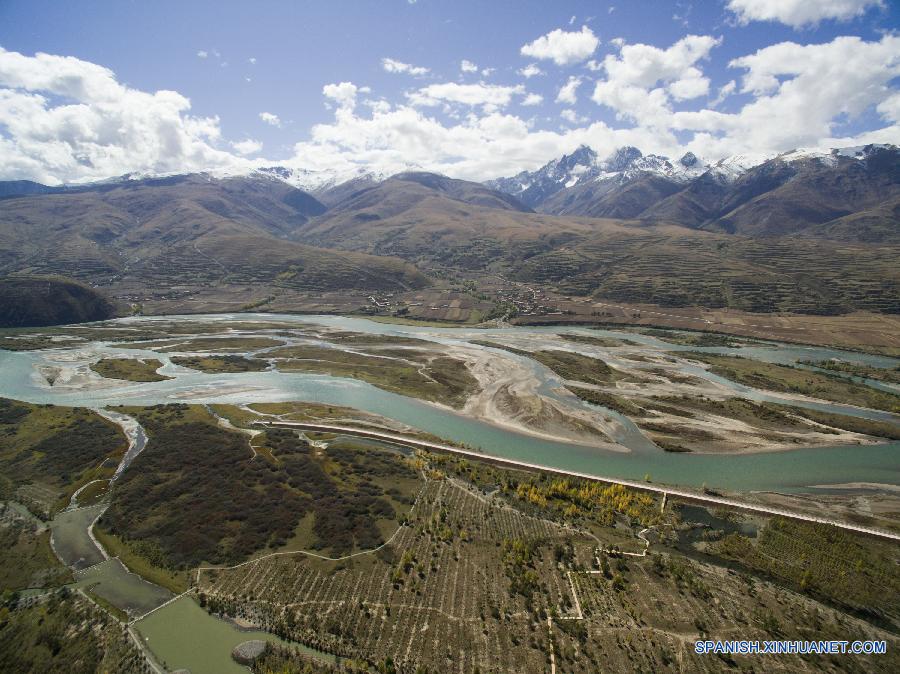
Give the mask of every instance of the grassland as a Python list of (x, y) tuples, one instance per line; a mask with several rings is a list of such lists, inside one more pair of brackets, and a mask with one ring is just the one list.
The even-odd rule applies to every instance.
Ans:
[(268, 361), (262, 359), (252, 358), (236, 355), (224, 355), (222, 356), (175, 356), (171, 359), (174, 364), (208, 373), (229, 373), (254, 372), (266, 370), (269, 366)]
[(111, 477), (127, 446), (127, 440), (118, 427), (88, 409), (29, 404), (0, 398), (0, 493), (5, 498), (14, 498), (25, 503), (37, 514), (47, 517), (56, 509), (66, 504), (71, 494), (80, 486), (94, 479)]
[(91, 369), (98, 374), (106, 378), (140, 382), (152, 382), (165, 380), (171, 378), (160, 374), (156, 371), (163, 365), (158, 359), (104, 358), (91, 365)]
[(310, 372), (359, 379), (383, 389), (404, 395), (442, 403), (455, 407), (461, 407), (469, 396), (477, 387), (477, 382), (462, 361), (454, 358), (420, 350), (405, 350), (387, 357), (378, 357), (382, 352), (368, 354), (310, 345), (301, 345), (281, 348), (268, 352), (267, 356), (278, 359), (275, 366), (282, 372)]
[(689, 353), (688, 358), (710, 364), (710, 372), (747, 386), (779, 392), (795, 393), (837, 402), (893, 412), (900, 412), (900, 396), (848, 381), (844, 378), (787, 366), (735, 357), (707, 354)]

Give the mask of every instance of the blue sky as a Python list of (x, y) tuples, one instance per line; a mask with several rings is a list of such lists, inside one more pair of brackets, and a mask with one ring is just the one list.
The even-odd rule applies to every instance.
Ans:
[(3, 0), (0, 4), (0, 179), (27, 178), (50, 182), (90, 180), (128, 172), (172, 172), (209, 169), (231, 170), (270, 162), (331, 172), (370, 168), (389, 172), (410, 164), (478, 180), (533, 168), (583, 142), (605, 154), (626, 143), (666, 155), (691, 150), (712, 160), (731, 154), (764, 154), (804, 146), (850, 142), (899, 142), (900, 6), (876, 0), (730, 0), (699, 2), (495, 2), (386, 0), (379, 2), (58, 2)]

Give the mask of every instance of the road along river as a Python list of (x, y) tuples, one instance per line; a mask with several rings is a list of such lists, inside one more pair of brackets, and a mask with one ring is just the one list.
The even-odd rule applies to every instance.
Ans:
[[(616, 438), (620, 451), (522, 433), (433, 404), (388, 392), (358, 380), (322, 375), (270, 371), (230, 374), (205, 374), (172, 364), (168, 354), (150, 350), (123, 349), (107, 342), (82, 342), (59, 349), (29, 352), (0, 351), (0, 396), (40, 403), (102, 407), (121, 404), (144, 405), (179, 402), (243, 404), (257, 402), (310, 401), (355, 408), (387, 417), (446, 439), (477, 448), (486, 455), (595, 476), (642, 481), (648, 474), (654, 483), (742, 491), (816, 491), (813, 487), (854, 483), (900, 485), (900, 443), (814, 447), (736, 455), (667, 453), (654, 446), (626, 419), (609, 410), (598, 409), (619, 422)], [(514, 345), (527, 342), (531, 348), (561, 348), (560, 332), (630, 340), (648, 350), (675, 353), (686, 350), (737, 354), (773, 362), (791, 363), (800, 360), (848, 359), (881, 367), (895, 367), (900, 361), (884, 357), (792, 345), (759, 342), (740, 349), (684, 347), (632, 332), (549, 327), (479, 329), (424, 327), (386, 324), (350, 317), (240, 314), (173, 317), (146, 317), (117, 320), (115, 326), (146, 327), (177, 321), (236, 325), (247, 321), (287, 323), (302, 328), (315, 325), (362, 333), (420, 338), (450, 347), (481, 348), (470, 340), (489, 340)], [(112, 382), (88, 373), (85, 386), (49, 385), (38, 368), (59, 362), (84, 370), (99, 357), (158, 357), (165, 365), (159, 370), (173, 379), (146, 383)], [(757, 400), (788, 402), (812, 408), (896, 422), (896, 414), (820, 402), (801, 402), (744, 387), (687, 365), (684, 372), (728, 387), (734, 394)], [(560, 379), (537, 362), (527, 360), (544, 396), (566, 398), (566, 404), (599, 409), (559, 393)], [(563, 347), (590, 355), (597, 352), (590, 347), (566, 342)], [(614, 356), (603, 354), (615, 366)]]

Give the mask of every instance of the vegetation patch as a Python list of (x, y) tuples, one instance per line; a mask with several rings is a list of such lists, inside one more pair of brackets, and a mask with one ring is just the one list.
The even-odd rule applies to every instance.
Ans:
[(608, 384), (626, 377), (601, 359), (572, 352), (555, 350), (544, 350), (531, 352), (488, 341), (473, 340), (473, 344), (506, 350), (506, 351), (538, 361), (564, 379), (597, 385)]
[(685, 356), (709, 364), (711, 372), (746, 386), (779, 392), (797, 393), (832, 401), (900, 413), (900, 395), (875, 389), (849, 381), (842, 377), (788, 366), (735, 357), (692, 352)]
[(7, 672), (70, 672), (74, 674), (88, 674), (96, 672), (115, 672), (123, 674), (137, 674), (145, 672), (146, 664), (143, 656), (129, 636), (126, 628), (86, 600), (65, 588), (55, 593), (47, 600), (11, 609), (6, 607), (0, 608), (0, 670)]
[(152, 382), (171, 379), (156, 372), (163, 364), (157, 359), (103, 358), (90, 366), (93, 371), (106, 378), (140, 382)]
[(755, 571), (764, 573), (809, 594), (834, 602), (870, 618), (891, 623), (895, 630), (900, 623), (900, 577), (896, 571), (900, 558), (895, 544), (858, 536), (834, 527), (776, 517), (770, 520), (755, 543), (741, 534), (733, 533), (723, 538), (714, 548), (715, 553), (727, 559), (734, 560)]
[(880, 421), (821, 411), (770, 403), (764, 403), (765, 407), (773, 409), (783, 414), (796, 415), (831, 428), (836, 428), (866, 435), (885, 438), (893, 440), (900, 440), (900, 428), (897, 424), (887, 421)]
[(639, 417), (646, 416), (645, 410), (625, 397), (603, 391), (573, 386), (568, 386), (567, 389), (584, 401), (610, 409), (629, 417)]
[(100, 521), (102, 527), (155, 567), (181, 570), (203, 562), (233, 564), (267, 548), (274, 550), (289, 543), (305, 513), (314, 513), (312, 547), (339, 552), (378, 546), (382, 541), (378, 521), (396, 517), (385, 486), (395, 478), (416, 477), (399, 455), (367, 449), (362, 457), (320, 451), (288, 429), (269, 429), (259, 444), (269, 451), (253, 453), (244, 434), (220, 428), (212, 416), (199, 406), (172, 405), (129, 409), (147, 431), (148, 445), (118, 482), (109, 509)]
[(797, 361), (801, 364), (807, 365), (826, 370), (847, 375), (891, 383), (900, 383), (900, 366), (892, 368), (882, 368), (835, 359), (818, 361), (806, 360)]
[(463, 361), (431, 352), (410, 350), (398, 356), (384, 357), (340, 349), (308, 345), (281, 348), (268, 353), (270, 357), (282, 359), (276, 362), (279, 370), (289, 372), (311, 372), (358, 379), (383, 389), (404, 395), (442, 403), (455, 407), (461, 407), (478, 385)]
[(73, 575), (55, 556), (50, 545), (50, 531), (39, 527), (36, 523), (18, 515), (6, 504), (0, 502), (0, 591), (16, 591), (29, 588), (54, 587), (71, 581)]
[(269, 365), (268, 361), (262, 359), (250, 358), (238, 355), (222, 355), (220, 356), (175, 356), (171, 359), (174, 364), (208, 373), (232, 373), (265, 371)]
[(37, 515), (48, 516), (57, 508), (67, 503), (69, 496), (80, 486), (94, 479), (111, 477), (128, 444), (119, 427), (87, 409), (32, 404), (4, 399), (0, 399), (0, 496), (24, 501)]

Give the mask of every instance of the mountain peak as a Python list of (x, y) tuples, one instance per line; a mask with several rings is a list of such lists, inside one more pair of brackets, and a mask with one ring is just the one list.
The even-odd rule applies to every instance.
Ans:
[(687, 152), (680, 158), (679, 163), (683, 166), (689, 168), (696, 166), (699, 160), (695, 154), (691, 152)]
[(631, 146), (624, 146), (619, 148), (605, 160), (604, 164), (607, 171), (614, 172), (624, 171), (630, 167), (634, 162), (643, 157), (643, 153), (638, 148)]

